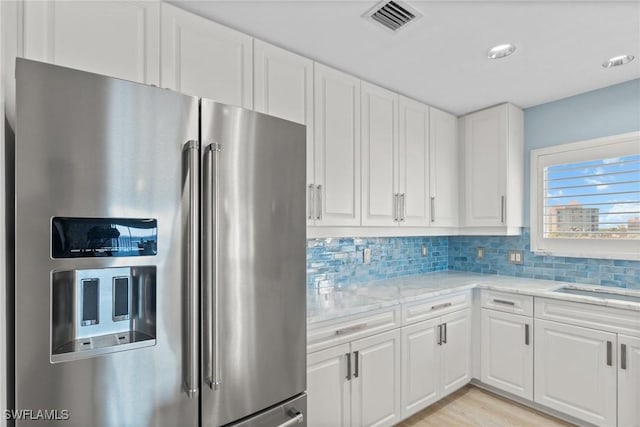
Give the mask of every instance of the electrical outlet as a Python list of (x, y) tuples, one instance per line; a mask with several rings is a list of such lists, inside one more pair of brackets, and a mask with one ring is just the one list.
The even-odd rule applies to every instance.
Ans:
[(509, 250), (508, 253), (508, 262), (511, 264), (523, 264), (524, 260), (524, 255), (522, 250)]
[(485, 248), (483, 247), (477, 247), (476, 250), (476, 258), (479, 259), (484, 259), (485, 253)]
[(427, 246), (423, 244), (421, 247), (421, 255), (422, 257), (426, 257), (428, 253), (427, 248)]
[(363, 251), (363, 263), (366, 264), (370, 264), (371, 262), (371, 249), (369, 248), (365, 248)]

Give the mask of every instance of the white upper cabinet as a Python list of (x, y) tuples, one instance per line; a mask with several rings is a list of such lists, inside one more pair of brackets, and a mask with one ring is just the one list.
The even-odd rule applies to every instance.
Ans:
[(399, 121), (398, 160), (398, 186), (397, 190), (400, 195), (400, 209), (401, 217), (400, 226), (424, 226), (429, 225), (429, 107), (423, 104), (399, 95)]
[(503, 104), (495, 107), (469, 114), (463, 118), (465, 180), (464, 197), (464, 227), (500, 227), (508, 234), (518, 234), (522, 225), (523, 179), (524, 146), (523, 141), (523, 111), (510, 104)]
[(158, 85), (159, 81), (159, 39), (160, 3), (145, 1), (134, 2), (122, 1), (115, 2), (103, 1), (72, 2), (68, 1), (25, 1), (23, 15), (23, 36), (24, 56), (27, 58), (142, 83)]
[(398, 94), (362, 81), (362, 221), (362, 225), (369, 226), (393, 226), (400, 220), (399, 210), (398, 169)]
[(360, 224), (360, 80), (349, 75), (314, 62), (314, 65), (314, 183), (314, 187), (309, 195), (313, 205), (312, 216), (314, 225), (343, 226), (356, 226)]
[(262, 41), (254, 39), (254, 110), (303, 124), (312, 127), (313, 119), (313, 61)]
[(306, 125), (307, 163), (307, 186), (308, 196), (307, 200), (308, 224), (313, 226), (315, 219), (312, 210), (313, 206), (315, 189), (314, 176), (314, 152), (313, 101), (313, 61), (259, 40), (254, 40), (254, 107), (256, 111), (262, 112)]
[(459, 182), (458, 177), (460, 172), (458, 143), (457, 120), (455, 116), (432, 107), (429, 114), (430, 123), (429, 127), (430, 135), (430, 165), (429, 169), (430, 175), (430, 215), (431, 225), (439, 227), (458, 227), (459, 193)]
[(427, 106), (382, 88), (363, 82), (362, 89), (362, 226), (427, 226), (429, 221), (428, 192), (429, 137), (429, 115)]
[(253, 71), (253, 61), (252, 47), (253, 39), (249, 36), (165, 3), (162, 3), (162, 19), (161, 42), (162, 47), (161, 76), (161, 86), (188, 94), (207, 98), (223, 103), (249, 108), (253, 107), (252, 81)]

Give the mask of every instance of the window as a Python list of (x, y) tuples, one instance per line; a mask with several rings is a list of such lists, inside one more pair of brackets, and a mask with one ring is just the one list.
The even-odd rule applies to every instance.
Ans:
[(533, 150), (531, 156), (531, 250), (537, 253), (565, 256), (628, 259), (640, 260), (640, 131), (621, 135)]

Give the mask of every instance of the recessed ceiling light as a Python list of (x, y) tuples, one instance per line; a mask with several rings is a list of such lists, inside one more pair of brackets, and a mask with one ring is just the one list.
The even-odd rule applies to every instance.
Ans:
[(496, 59), (503, 58), (512, 54), (515, 52), (516, 48), (513, 44), (502, 44), (494, 47), (490, 49), (487, 55), (489, 59)]
[(601, 65), (605, 68), (610, 68), (619, 66), (624, 65), (630, 62), (634, 59), (634, 55), (621, 55), (610, 58)]

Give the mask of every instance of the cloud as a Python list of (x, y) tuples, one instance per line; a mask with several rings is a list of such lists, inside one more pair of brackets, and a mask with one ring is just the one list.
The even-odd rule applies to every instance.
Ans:
[[(640, 217), (640, 202), (634, 202), (632, 203), (616, 203), (607, 208), (605, 207), (600, 217), (600, 223), (615, 222), (622, 222), (627, 223), (630, 219)], [(613, 223), (612, 225), (606, 225), (603, 227), (616, 227)], [(624, 212), (631, 212), (629, 213), (622, 213)]]
[(604, 159), (603, 158), (602, 163), (606, 165), (607, 164), (616, 163), (621, 161), (621, 158), (619, 157), (615, 157), (617, 158), (612, 158)]
[(609, 185), (604, 184), (604, 179), (589, 178), (585, 178), (585, 180), (588, 184), (595, 185), (598, 191), (601, 191), (609, 187)]

